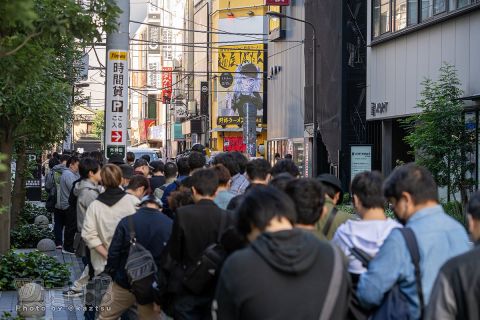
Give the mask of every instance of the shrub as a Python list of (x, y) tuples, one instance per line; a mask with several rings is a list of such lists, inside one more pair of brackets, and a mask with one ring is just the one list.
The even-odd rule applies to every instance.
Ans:
[(33, 224), (23, 224), (25, 225), (20, 225), (11, 231), (11, 246), (14, 248), (35, 248), (40, 240), (47, 238), (54, 240), (54, 235), (52, 231), (48, 229), (43, 229)]
[(0, 320), (25, 320), (25, 318), (21, 316), (13, 316), (11, 313), (4, 311), (0, 318)]
[(33, 224), (36, 217), (40, 215), (44, 215), (48, 218), (50, 223), (52, 222), (52, 218), (51, 213), (47, 212), (46, 208), (35, 205), (28, 202), (26, 202), (24, 207), (21, 212), (19, 218), (19, 223), (20, 225), (29, 224)]
[(0, 258), (0, 291), (9, 290), (15, 290), (15, 279), (22, 279), (42, 280), (42, 285), (46, 288), (62, 287), (70, 280), (70, 272), (66, 264), (59, 263), (56, 259), (38, 251), (34, 251), (29, 253), (14, 253), (11, 249), (9, 252)]
[(463, 209), (462, 205), (460, 202), (456, 201), (449, 201), (451, 202), (442, 203), (443, 208), (448, 215), (455, 219), (463, 225), (465, 224), (464, 222)]

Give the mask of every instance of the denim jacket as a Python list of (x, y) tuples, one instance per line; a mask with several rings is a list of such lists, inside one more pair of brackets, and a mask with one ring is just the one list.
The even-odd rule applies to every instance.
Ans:
[[(440, 205), (417, 211), (408, 221), (406, 226), (412, 229), (416, 237), (420, 253), (420, 260), (421, 278), (425, 304), (428, 304), (434, 282), (441, 266), (452, 257), (461, 254), (469, 249), (469, 241), (465, 228), (452, 218), (448, 216)], [(380, 305), (384, 296), (395, 284), (399, 283), (401, 292), (408, 298), (411, 313), (417, 320), (420, 316), (419, 301), (415, 283), (414, 267), (404, 239), (399, 231), (394, 229), (386, 239), (375, 258), (369, 264), (368, 271), (361, 275), (358, 287), (357, 294), (360, 302), (363, 306), (368, 308)]]

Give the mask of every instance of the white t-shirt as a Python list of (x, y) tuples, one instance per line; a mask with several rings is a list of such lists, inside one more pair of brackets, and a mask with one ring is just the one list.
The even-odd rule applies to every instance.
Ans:
[(350, 248), (355, 247), (364, 251), (370, 256), (373, 257), (376, 255), (386, 238), (394, 228), (399, 228), (403, 226), (396, 221), (391, 219), (387, 219), (385, 220), (348, 220), (337, 229), (332, 241), (332, 242), (338, 246), (349, 259), (348, 272), (356, 274), (360, 274), (368, 270), (364, 267), (363, 267), (360, 261), (350, 252)]

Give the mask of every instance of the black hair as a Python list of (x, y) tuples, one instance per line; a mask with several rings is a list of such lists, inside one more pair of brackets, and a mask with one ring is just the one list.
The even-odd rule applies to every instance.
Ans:
[(103, 152), (97, 151), (93, 151), (90, 153), (90, 157), (97, 160), (99, 162), (100, 166), (103, 166), (104, 161), (104, 157), (102, 153)]
[(153, 173), (160, 172), (164, 173), (164, 168), (165, 166), (163, 162), (164, 161), (158, 160), (150, 162), (150, 166), (153, 168), (152, 171)]
[(248, 235), (252, 231), (252, 226), (257, 228), (262, 232), (264, 232), (270, 221), (276, 217), (284, 217), (293, 225), (297, 222), (297, 217), (294, 203), (287, 195), (275, 188), (264, 186), (266, 187), (258, 187), (245, 193), (244, 199), (236, 210), (237, 220), (237, 227), (240, 233), (244, 236)]
[(219, 185), (219, 181), (217, 173), (211, 169), (200, 169), (195, 171), (191, 177), (192, 179), (192, 188), (193, 186), (199, 195), (203, 196), (213, 196), (217, 190)]
[(90, 152), (84, 152), (81, 154), (81, 158), (90, 158)]
[(66, 167), (69, 168), (71, 164), (73, 164), (79, 162), (79, 158), (75, 156), (70, 156), (72, 157), (69, 157), (68, 161), (67, 159)]
[(145, 192), (146, 191), (149, 190), (150, 187), (148, 179), (145, 176), (141, 175), (135, 175), (132, 177), (131, 178), (127, 187), (127, 189), (134, 190), (139, 189), (137, 188), (144, 187)]
[(231, 179), (231, 177), (229, 171), (223, 165), (219, 164), (212, 167), (210, 168), (215, 171), (219, 179), (219, 185), (222, 186), (226, 186)]
[(240, 174), (244, 174), (246, 170), (247, 162), (248, 164), (248, 159), (241, 153), (237, 151), (235, 152), (233, 152), (232, 155), (235, 160), (238, 164), (239, 168), (239, 172)]
[(280, 160), (276, 163), (275, 164), (271, 170), (271, 174), (274, 176), (278, 175), (278, 174), (286, 172), (290, 174), (294, 177), (295, 177), (299, 176), (300, 172), (298, 168), (292, 160), (287, 159), (284, 159)]
[(51, 157), (53, 158), (49, 160), (48, 165), (50, 169), (53, 169), (53, 167), (61, 163), (60, 162), (57, 158), (58, 157)]
[(79, 173), (82, 179), (87, 179), (89, 176), (89, 172), (91, 172), (94, 174), (98, 172), (101, 169), (99, 164), (97, 160), (90, 158), (84, 158), (80, 161), (79, 168)]
[(294, 160), (293, 159), (293, 158), (292, 154), (287, 154), (283, 157), (286, 159)]
[[(329, 183), (322, 181), (321, 182), (324, 187), (324, 191), (326, 195), (328, 195), (333, 200), (336, 194), (337, 193), (342, 191), (337, 188), (337, 187)], [(340, 202), (343, 199), (339, 199)]]
[(269, 186), (271, 186), (279, 190), (284, 192), (288, 183), (293, 180), (295, 179), (292, 175), (286, 172), (285, 173), (281, 173), (276, 176), (269, 182)]
[(480, 220), (480, 191), (476, 191), (471, 197), (468, 204), (467, 211), (472, 217), (472, 218), (476, 220)]
[(61, 155), (59, 160), (61, 164), (62, 163), (65, 162), (69, 160), (71, 156), (67, 154), (66, 155), (65, 153)]
[(325, 201), (325, 195), (322, 184), (317, 180), (309, 178), (303, 178), (301, 179), (294, 179), (287, 184), (285, 191), (294, 202), (297, 214), (297, 222), (301, 224), (310, 225), (314, 225), (320, 219), (323, 209)]
[(234, 176), (240, 172), (240, 168), (238, 162), (237, 162), (232, 154), (224, 152), (215, 156), (214, 160), (214, 164), (221, 164), (225, 166), (229, 171), (231, 176), (233, 177)]
[(192, 151), (188, 157), (188, 164), (190, 168), (190, 172), (191, 171), (202, 168), (204, 167), (206, 163), (206, 159), (204, 155), (200, 152)]
[(188, 176), (190, 173), (190, 169), (188, 161), (188, 158), (187, 158), (182, 157), (177, 159), (177, 163), (176, 163), (178, 171), (178, 175), (181, 176)]
[(438, 202), (438, 189), (433, 177), (429, 170), (422, 166), (412, 163), (406, 164), (395, 168), (394, 170), (386, 180), (383, 186), (383, 193), (386, 198), (393, 198), (398, 201), (402, 197), (402, 193), (406, 192), (410, 194), (415, 204), (421, 204), (430, 200)]
[(263, 159), (254, 159), (247, 163), (246, 170), (248, 177), (252, 180), (258, 179), (263, 180), (265, 180), (270, 172), (271, 168), (270, 164), (267, 160)]
[(60, 157), (58, 153), (59, 152), (53, 152), (52, 157), (57, 159), (58, 161)]
[(358, 197), (361, 202), (363, 207), (367, 209), (376, 208), (384, 208), (385, 202), (382, 192), (383, 177), (381, 173), (377, 171), (373, 171), (371, 172), (362, 172), (356, 175), (352, 181), (351, 186), (351, 190), (352, 196), (355, 195)]
[(164, 166), (164, 171), (165, 179), (172, 178), (177, 176), (178, 170), (177, 165), (173, 162), (167, 162)]
[(128, 162), (134, 162), (135, 160), (135, 154), (133, 152), (129, 151), (128, 153), (127, 151), (126, 158)]
[(151, 160), (151, 159), (149, 155), (147, 154), (145, 154), (141, 156), (141, 159), (143, 159), (147, 161), (149, 164)]

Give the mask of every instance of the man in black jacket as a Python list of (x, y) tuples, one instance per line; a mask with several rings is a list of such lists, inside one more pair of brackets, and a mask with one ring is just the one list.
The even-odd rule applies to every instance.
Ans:
[(441, 319), (476, 320), (480, 319), (480, 245), (480, 192), (476, 192), (471, 198), (468, 207), (468, 213), (469, 229), (472, 237), (476, 244), (474, 249), (466, 253), (453, 258), (446, 262), (440, 270), (435, 283), (425, 317), (426, 320)]
[(346, 319), (348, 306), (350, 289), (345, 261), (339, 250), (326, 241), (319, 240), (310, 233), (293, 227), (296, 222), (296, 213), (294, 204), (286, 194), (271, 187), (258, 187), (247, 192), (242, 204), (237, 208), (237, 228), (251, 242), (250, 246), (234, 253), (226, 260), (221, 272), (213, 306), (218, 319), (244, 319), (248, 320), (279, 319), (304, 319), (308, 320), (327, 319)]
[[(129, 291), (130, 286), (125, 269), (130, 247), (130, 236), (129, 217), (125, 217), (119, 223), (115, 231), (109, 250), (107, 264), (104, 270), (112, 277), (113, 281), (110, 293), (111, 297), (110, 301), (103, 301), (109, 303), (107, 308), (101, 308), (99, 319), (117, 319), (136, 302), (135, 296)], [(160, 262), (162, 253), (170, 237), (172, 227), (172, 223), (171, 219), (161, 212), (161, 201), (157, 198), (151, 195), (147, 195), (142, 200), (140, 204), (141, 208), (133, 215), (132, 215), (136, 241), (151, 253), (156, 263), (158, 268), (160, 268)], [(154, 310), (153, 301), (153, 290), (152, 295), (151, 303), (138, 306), (139, 319), (160, 319), (160, 314)]]
[[(207, 247), (217, 242), (218, 236), (221, 231), (221, 226), (222, 216), (228, 220), (227, 212), (219, 208), (213, 201), (215, 197), (219, 182), (217, 174), (211, 169), (199, 169), (192, 174), (192, 191), (195, 204), (178, 208), (174, 220), (172, 234), (169, 244), (169, 254), (172, 259), (185, 270), (189, 270), (200, 258)], [(173, 305), (174, 319), (178, 320), (187, 319), (211, 319), (211, 304), (213, 297), (215, 284), (212, 284), (199, 294), (195, 294), (184, 286), (176, 294)]]

